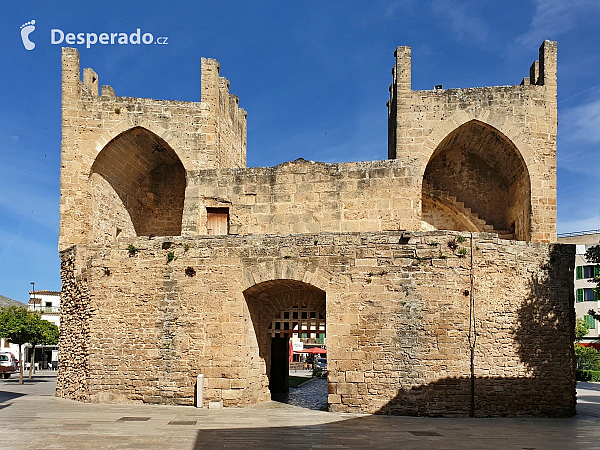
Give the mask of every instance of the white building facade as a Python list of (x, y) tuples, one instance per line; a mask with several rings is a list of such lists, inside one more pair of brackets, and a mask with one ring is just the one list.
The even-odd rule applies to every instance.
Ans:
[(589, 232), (570, 233), (563, 235), (559, 235), (558, 242), (576, 244), (576, 249), (574, 279), (575, 309), (577, 319), (584, 319), (589, 329), (588, 334), (583, 338), (582, 343), (591, 343), (600, 344), (599, 323), (588, 313), (590, 309), (600, 312), (600, 297), (595, 289), (596, 284), (592, 282), (595, 276), (600, 275), (600, 265), (589, 263), (585, 257), (586, 250), (595, 245), (600, 245), (600, 230), (587, 231)]
[[(41, 318), (55, 324), (60, 328), (60, 291), (55, 291), (42, 290), (38, 291), (33, 291), (29, 292), (30, 297), (28, 305), (28, 310), (41, 312)], [(36, 346), (35, 353), (36, 351), (35, 360), (39, 368), (46, 369), (56, 369), (58, 364), (58, 345), (51, 346)], [(31, 346), (28, 344), (24, 346), (24, 360), (27, 364), (31, 359)]]

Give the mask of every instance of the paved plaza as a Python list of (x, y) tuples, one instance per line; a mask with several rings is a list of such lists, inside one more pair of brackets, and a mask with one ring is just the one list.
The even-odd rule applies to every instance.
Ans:
[[(56, 373), (40, 371), (23, 386), (19, 386), (17, 376), (0, 382), (0, 449), (106, 449), (293, 448), (462, 449), (589, 449), (600, 448), (600, 384), (580, 383), (578, 390), (578, 417), (564, 419), (504, 418), (482, 419), (450, 419), (331, 413), (274, 402), (268, 402), (251, 407), (214, 410), (175, 406), (87, 404), (54, 397)], [(312, 382), (304, 385), (310, 389), (319, 389), (319, 384)]]

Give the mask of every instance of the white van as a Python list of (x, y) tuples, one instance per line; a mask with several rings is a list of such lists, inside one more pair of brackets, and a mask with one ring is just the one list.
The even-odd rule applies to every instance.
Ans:
[(18, 362), (16, 358), (13, 353), (7, 352), (0, 352), (0, 373), (5, 379), (9, 378), (11, 374), (19, 371)]

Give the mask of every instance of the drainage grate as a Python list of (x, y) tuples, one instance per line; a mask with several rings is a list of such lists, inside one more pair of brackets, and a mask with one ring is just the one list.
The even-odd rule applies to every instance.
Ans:
[(197, 421), (171, 421), (167, 424), (170, 425), (196, 425)]
[(442, 436), (442, 435), (436, 432), (432, 431), (407, 431), (410, 433), (414, 435), (415, 436)]
[(118, 421), (147, 421), (151, 418), (149, 417), (123, 417), (117, 420)]

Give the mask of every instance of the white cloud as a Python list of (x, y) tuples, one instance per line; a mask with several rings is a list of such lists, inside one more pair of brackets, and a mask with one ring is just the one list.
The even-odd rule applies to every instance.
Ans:
[(588, 217), (588, 218), (576, 220), (564, 221), (558, 220), (557, 227), (557, 231), (559, 234), (562, 233), (582, 231), (595, 230), (600, 229), (600, 219), (597, 217)]
[(595, 176), (600, 175), (598, 168), (600, 164), (600, 90), (596, 89), (588, 101), (573, 107), (560, 109), (558, 120), (558, 166), (579, 173)]
[(569, 140), (579, 140), (584, 142), (600, 144), (600, 97), (591, 101), (572, 108), (565, 109), (560, 120), (564, 125), (561, 131), (568, 135)]
[(41, 195), (35, 192), (28, 192), (24, 189), (10, 188), (0, 185), (0, 213), (3, 209), (20, 217), (36, 223), (53, 231), (57, 230), (59, 216), (58, 199), (58, 192), (54, 195)]
[(454, 39), (464, 41), (468, 41), (479, 44), (482, 44), (488, 40), (489, 34), (489, 27), (482, 18), (473, 13), (473, 7), (468, 4), (458, 4), (458, 2), (447, 0), (434, 0), (431, 4), (432, 11), (442, 19), (444, 23), (448, 22)]
[(539, 45), (543, 40), (548, 39), (554, 40), (559, 35), (571, 29), (576, 25), (578, 17), (583, 14), (589, 15), (595, 9), (600, 10), (600, 3), (596, 0), (534, 0), (535, 8), (535, 12), (530, 25), (530, 30), (519, 37), (518, 42), (528, 47)]

